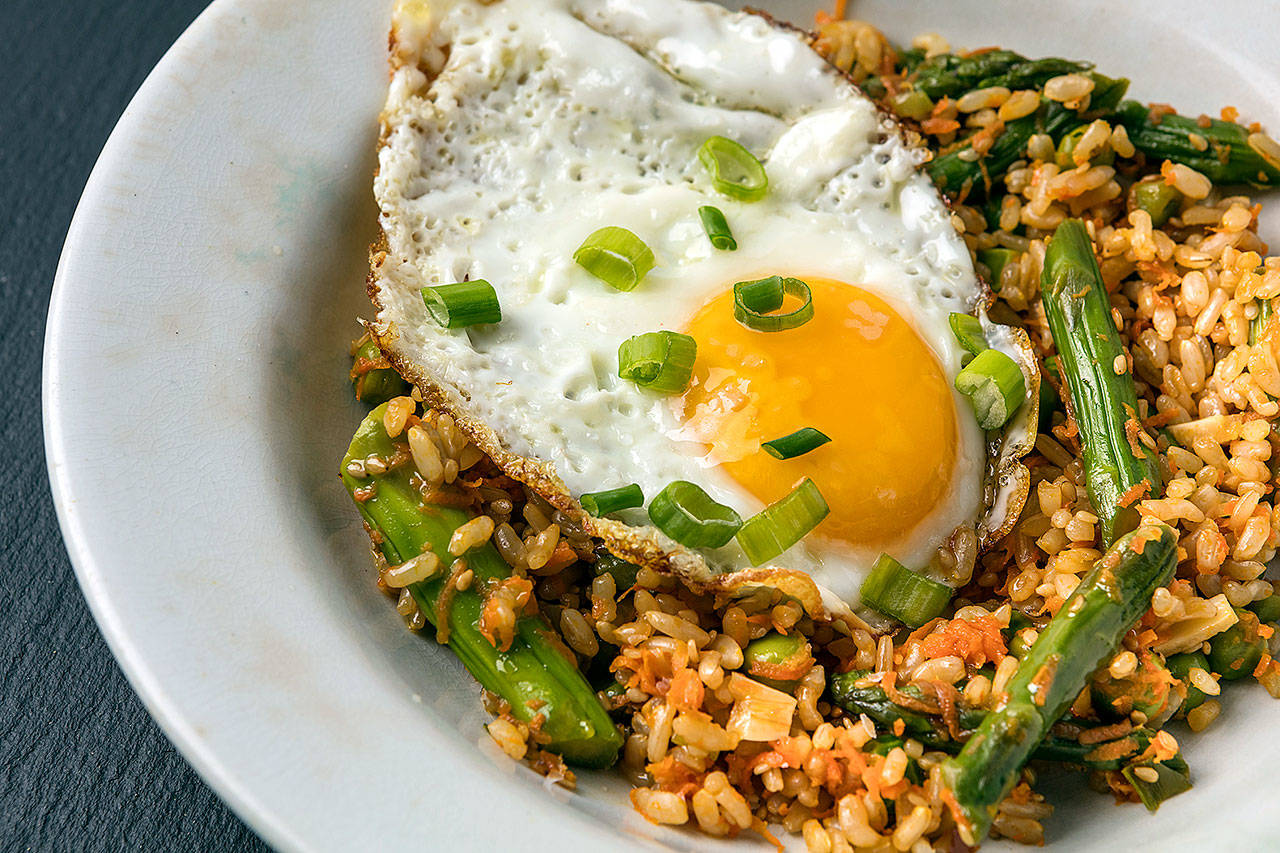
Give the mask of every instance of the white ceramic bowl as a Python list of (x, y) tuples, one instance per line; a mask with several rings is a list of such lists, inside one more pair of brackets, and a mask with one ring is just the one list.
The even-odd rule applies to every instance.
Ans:
[[(584, 774), (578, 795), (551, 786), (501, 756), (483, 732), (477, 687), (449, 652), (407, 632), (374, 585), (366, 544), (335, 468), (359, 415), (346, 382), (346, 347), (362, 311), (366, 247), (376, 233), (371, 184), (378, 113), (386, 80), (383, 55), (390, 0), (218, 0), (190, 28), (147, 79), (102, 152), (70, 229), (55, 286), (48, 327), (44, 395), (49, 470), (70, 554), (97, 620), (132, 683), (166, 732), (206, 779), (267, 842), (288, 849), (594, 849), (642, 846), (688, 849), (713, 844), (702, 836), (651, 827), (627, 806), (624, 782), (607, 774)], [(1280, 129), (1275, 12), (1242, 2), (1188, 5), (1181, 14), (1160, 3), (858, 3), (855, 11), (900, 39), (935, 29), (962, 47), (1001, 44), (1035, 56), (1052, 53), (1095, 60), (1106, 73), (1130, 76), (1136, 97), (1171, 102), (1190, 114), (1232, 102), (1246, 115)], [(1280, 829), (1269, 791), (1280, 748), (1268, 734), (1280, 716), (1260, 689), (1232, 689), (1222, 721), (1186, 744), (1197, 787), (1151, 818), (1138, 807), (1115, 808), (1074, 780), (1050, 784), (1059, 812), (1048, 825), (1055, 848), (1258, 849)], [(802, 24), (811, 20), (811, 2), (758, 3)], [(1274, 213), (1263, 229), (1275, 238)]]

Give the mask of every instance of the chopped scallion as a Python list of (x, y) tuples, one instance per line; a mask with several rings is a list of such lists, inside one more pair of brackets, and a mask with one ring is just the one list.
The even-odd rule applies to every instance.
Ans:
[[(764, 279), (735, 283), (734, 288), (734, 318), (747, 327), (757, 331), (774, 332), (797, 328), (812, 319), (814, 314), (811, 291), (808, 284), (798, 279), (774, 275)], [(781, 308), (784, 300), (784, 294), (800, 299), (801, 303), (795, 310), (780, 314), (773, 313)]]
[(993, 247), (991, 248), (978, 250), (976, 254), (977, 260), (986, 266), (990, 274), (989, 286), (994, 292), (999, 292), (1001, 285), (1001, 278), (1003, 270), (1007, 264), (1016, 260), (1019, 253), (1015, 250), (1003, 247)]
[(1025, 400), (1026, 393), (1023, 375), (1017, 363), (1011, 358), (998, 350), (988, 349), (979, 354), (956, 375), (955, 388), (969, 398), (979, 426), (986, 430), (996, 429), (1004, 425)]
[(762, 443), (761, 447), (770, 455), (778, 459), (789, 459), (803, 455), (830, 441), (829, 437), (817, 429), (810, 427), (805, 427), (788, 435)]
[(1273, 313), (1273, 299), (1258, 299), (1258, 312), (1250, 323), (1249, 344), (1254, 345), (1264, 338), (1268, 330)]
[(742, 201), (757, 201), (765, 196), (768, 186), (768, 180), (764, 167), (754, 155), (739, 143), (721, 136), (712, 136), (703, 143), (698, 152), (698, 157), (710, 175), (715, 189), (723, 195)]
[(682, 545), (693, 548), (722, 546), (728, 543), (742, 526), (741, 517), (732, 508), (718, 503), (697, 485), (686, 481), (673, 481), (653, 498), (648, 509), (649, 518), (662, 532)]
[(664, 330), (644, 333), (628, 339), (618, 347), (619, 377), (661, 394), (674, 394), (683, 392), (688, 385), (696, 355), (696, 343), (692, 337), (676, 332)]
[(727, 251), (734, 251), (737, 247), (737, 243), (731, 232), (723, 213), (716, 207), (707, 205), (699, 207), (698, 212), (704, 231), (712, 245), (718, 250)]
[(631, 231), (617, 226), (606, 226), (590, 234), (573, 255), (574, 261), (600, 280), (620, 291), (629, 291), (634, 289), (655, 264), (655, 257), (651, 249)]
[(591, 515), (601, 517), (620, 510), (642, 506), (644, 501), (642, 490), (638, 484), (633, 483), (615, 489), (583, 494), (580, 498), (580, 503), (583, 509)]
[(1148, 213), (1151, 218), (1153, 227), (1160, 229), (1177, 209), (1181, 196), (1178, 190), (1158, 178), (1134, 184), (1132, 189), (1134, 206)]
[(945, 609), (954, 591), (946, 585), (904, 567), (889, 555), (881, 554), (861, 587), (860, 593), (863, 604), (898, 619), (908, 626), (915, 628), (936, 617)]
[(470, 281), (427, 287), (421, 291), (427, 309), (433, 320), (445, 328), (454, 329), (480, 324), (496, 323), (502, 320), (501, 309), (495, 290), (488, 281), (480, 279)]
[(796, 543), (821, 522), (829, 513), (828, 505), (813, 481), (806, 477), (789, 494), (746, 521), (737, 534), (737, 539), (748, 559), (755, 567), (778, 556)]
[(962, 313), (950, 313), (949, 318), (949, 325), (955, 336), (963, 348), (973, 355), (977, 355), (987, 349), (986, 339), (982, 329), (981, 322), (974, 316)]

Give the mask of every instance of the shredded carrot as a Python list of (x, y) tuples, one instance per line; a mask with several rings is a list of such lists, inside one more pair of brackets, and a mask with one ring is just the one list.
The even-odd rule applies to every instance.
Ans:
[(553, 574), (571, 564), (577, 560), (577, 555), (569, 544), (564, 539), (560, 539), (547, 563), (542, 571), (546, 574)]
[(989, 662), (998, 662), (1006, 656), (1007, 650), (997, 622), (991, 617), (981, 616), (972, 620), (959, 619), (943, 620), (920, 643), (920, 649), (926, 659), (954, 656), (961, 657), (968, 665), (981, 666)]
[(674, 674), (667, 695), (668, 704), (680, 711), (695, 712), (700, 712), (705, 696), (704, 687), (696, 669), (685, 668)]
[(959, 122), (954, 119), (936, 118), (930, 118), (924, 120), (921, 124), (921, 130), (927, 134), (940, 135), (956, 131), (960, 128)]
[(1252, 673), (1253, 677), (1258, 678), (1265, 674), (1274, 662), (1272, 656), (1268, 653), (1264, 652)]
[(1143, 480), (1126, 490), (1117, 497), (1117, 504), (1122, 507), (1129, 507), (1138, 500), (1143, 499), (1150, 490), (1151, 486), (1148, 480), (1144, 478)]

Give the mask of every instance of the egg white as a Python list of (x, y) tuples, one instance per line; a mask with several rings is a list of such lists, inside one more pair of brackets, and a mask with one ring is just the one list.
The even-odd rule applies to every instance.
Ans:
[[(682, 328), (703, 304), (738, 281), (776, 273), (836, 279), (873, 291), (896, 309), (931, 348), (949, 382), (960, 369), (962, 353), (947, 325), (948, 313), (977, 309), (984, 294), (937, 191), (916, 169), (918, 158), (866, 97), (823, 62), (796, 33), (776, 28), (760, 17), (684, 0), (456, 0), (402, 5), (397, 17), (402, 49), (414, 57), (394, 72), (375, 187), (388, 254), (377, 272), (378, 325), (401, 357), (419, 367), (469, 418), (488, 426), (512, 455), (551, 463), (571, 496), (636, 481), (650, 498), (671, 480), (690, 480), (746, 517), (763, 507), (723, 471), (700, 463), (705, 448), (672, 439), (679, 429), (667, 401), (616, 377), (618, 343), (644, 331)], [(952, 530), (980, 516), (987, 449), (963, 398), (954, 393), (959, 438), (950, 494), (892, 549), (898, 560), (923, 565)], [(571, 256), (586, 236), (605, 224), (629, 228), (653, 249), (658, 264), (635, 291), (617, 292), (576, 265)], [(695, 153), (713, 133), (736, 139), (763, 159), (771, 184), (765, 200), (742, 204), (716, 194)], [(488, 279), (498, 292), (504, 318), (500, 325), (443, 331), (427, 316), (419, 288), (467, 279)], [(802, 570), (843, 601), (852, 601), (875, 553), (806, 540), (775, 560), (776, 565)], [(712, 249), (696, 215), (704, 203), (723, 210), (740, 245), (734, 253)], [(716, 571), (743, 568), (746, 559), (733, 544), (703, 557)], [(646, 515), (636, 510), (626, 520), (644, 525)]]

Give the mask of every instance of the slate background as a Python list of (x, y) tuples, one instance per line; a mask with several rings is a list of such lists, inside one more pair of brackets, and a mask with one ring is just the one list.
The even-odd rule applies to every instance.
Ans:
[(78, 199), (99, 152), (128, 101), (167, 48), (206, 5), (206, 0), (0, 0), (0, 465), (5, 473), (0, 505), (0, 850), (261, 850), (266, 848), (214, 795), (164, 737), (129, 686), (98, 631), (73, 576), (55, 516), (45, 469), (40, 410), (41, 356), (49, 296), (62, 243)]

